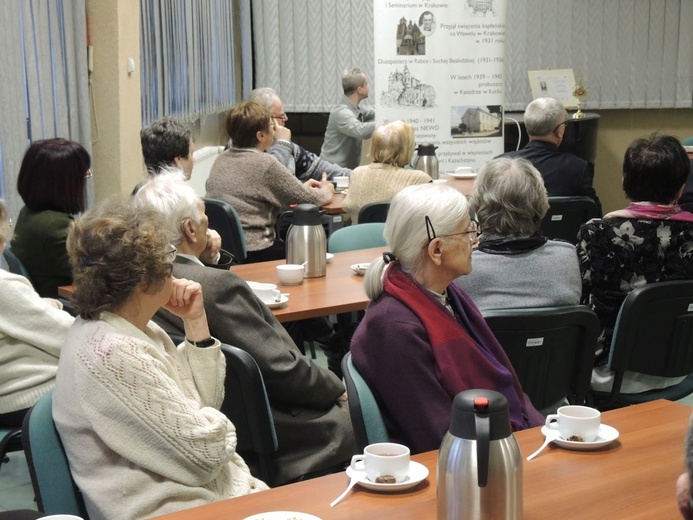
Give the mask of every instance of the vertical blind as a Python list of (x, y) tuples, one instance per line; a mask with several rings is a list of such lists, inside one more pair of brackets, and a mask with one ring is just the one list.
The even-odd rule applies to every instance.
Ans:
[(251, 88), (252, 72), (250, 25), (250, 0), (140, 0), (141, 11), (140, 42), (141, 64), (142, 122), (146, 125), (163, 116), (173, 116), (188, 120), (194, 120), (208, 114), (222, 112), (234, 105)]
[[(532, 98), (527, 75), (527, 70), (573, 68), (577, 79), (581, 77), (588, 91), (584, 105), (589, 109), (630, 108), (680, 108), (693, 106), (693, 2), (689, 0), (507, 0), (505, 110), (522, 110)], [(253, 0), (253, 41), (256, 59), (255, 69), (256, 87), (269, 86), (279, 91), (287, 111), (323, 112), (335, 105), (341, 93), (340, 78), (343, 69), (359, 65), (371, 78), (373, 71), (373, 0)], [(377, 87), (372, 85), (372, 94), (377, 96)]]
[(25, 150), (32, 141), (45, 138), (62, 137), (77, 141), (90, 151), (90, 121), (89, 117), (86, 48), (86, 16), (84, 0), (3, 0), (0, 4), (0, 17), (3, 21), (3, 29), (0, 33), (0, 68), (4, 71), (0, 99), (0, 196), (6, 200), (11, 218), (15, 218), (23, 204), (16, 190), (16, 180)]

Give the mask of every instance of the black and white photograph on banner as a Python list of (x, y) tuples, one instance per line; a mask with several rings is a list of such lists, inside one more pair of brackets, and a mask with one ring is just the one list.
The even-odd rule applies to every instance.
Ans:
[(502, 107), (498, 105), (490, 105), (486, 106), (455, 106), (451, 107), (451, 137), (456, 138), (465, 138), (494, 137), (502, 135)]

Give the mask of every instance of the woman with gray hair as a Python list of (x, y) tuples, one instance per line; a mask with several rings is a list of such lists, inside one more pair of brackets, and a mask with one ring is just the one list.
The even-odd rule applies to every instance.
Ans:
[(577, 255), (574, 247), (570, 243), (546, 239), (539, 230), (549, 206), (546, 191), (540, 174), (529, 161), (522, 159), (500, 158), (487, 162), (481, 169), (472, 189), (469, 200), (483, 230), (478, 247), (472, 252), (474, 271), (469, 275), (458, 278), (457, 282), (472, 298), (481, 310), (495, 309), (544, 307), (579, 304), (581, 295), (581, 279)]
[(543, 424), (544, 419), (534, 408), (525, 394), (506, 355), (469, 296), (452, 282), (457, 277), (471, 272), (471, 253), (479, 232), (476, 223), (471, 219), (465, 197), (450, 186), (435, 184), (408, 186), (393, 197), (384, 233), (390, 250), (371, 264), (366, 275), (366, 292), (371, 300), (365, 316), (353, 337), (351, 348), (354, 363), (378, 399), (390, 438), (408, 445), (414, 454), (438, 448), (449, 426), (452, 401), (459, 391), (476, 388), (492, 389), (503, 394), (508, 402), (512, 427), (516, 430)]

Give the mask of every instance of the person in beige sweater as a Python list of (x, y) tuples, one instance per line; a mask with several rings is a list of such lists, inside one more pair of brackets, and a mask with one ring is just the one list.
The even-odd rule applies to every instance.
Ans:
[(267, 109), (255, 102), (244, 102), (231, 109), (226, 117), (226, 128), (233, 145), (216, 159), (206, 183), (206, 196), (227, 201), (235, 208), (239, 215), (245, 236), (248, 253), (247, 262), (253, 262), (285, 258), (284, 244), (275, 240), (275, 225), (278, 215), (292, 204), (311, 203), (321, 207), (331, 201), (334, 188), (323, 173), (321, 182), (310, 178), (304, 184), (272, 156), (263, 152), (275, 142), (275, 123)]
[(355, 169), (351, 176), (348, 193), (343, 203), (343, 208), (351, 217), (353, 223), (358, 224), (358, 212), (366, 204), (377, 202), (390, 202), (394, 195), (406, 186), (432, 182), (431, 177), (422, 171), (403, 168), (410, 162), (415, 146), (413, 127), (402, 121), (395, 121), (376, 128), (372, 136), (370, 154), (374, 162), (366, 166), (362, 166)]

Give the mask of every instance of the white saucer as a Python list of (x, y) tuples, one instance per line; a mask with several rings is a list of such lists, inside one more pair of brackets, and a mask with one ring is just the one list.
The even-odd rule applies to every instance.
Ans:
[(352, 469), (350, 465), (346, 470), (347, 476), (351, 479), (356, 475), (363, 474), (363, 479), (357, 483), (363, 487), (370, 490), (384, 492), (391, 492), (402, 491), (413, 487), (420, 483), (428, 476), (429, 472), (427, 467), (415, 461), (410, 461), (409, 472), (407, 476), (403, 482), (393, 484), (379, 483), (372, 482), (366, 477), (366, 473)]
[(289, 300), (289, 297), (287, 296), (282, 295), (280, 300), (276, 302), (268, 303), (265, 304), (271, 309), (277, 309), (281, 308), (286, 305)]
[[(609, 444), (616, 440), (619, 436), (619, 432), (615, 428), (601, 423), (596, 440), (589, 442), (569, 441), (559, 437), (552, 441), (557, 445), (567, 449), (576, 450), (594, 450), (600, 448)], [(541, 430), (542, 434), (546, 436), (551, 433), (550, 429), (545, 426)]]
[(370, 265), (370, 263), (358, 263), (360, 264), (355, 264), (351, 265), (351, 268), (353, 272), (359, 276), (364, 276), (367, 270)]
[(448, 173), (447, 175), (454, 178), (461, 179), (473, 179), (477, 177), (477, 173), (456, 173), (452, 172), (454, 173)]
[(330, 253), (326, 253), (326, 263), (330, 263), (332, 262), (334, 258), (334, 254)]
[(245, 518), (242, 520), (313, 520), (321, 520), (319, 517), (306, 513), (287, 511), (273, 511), (256, 514)]

